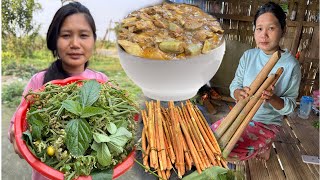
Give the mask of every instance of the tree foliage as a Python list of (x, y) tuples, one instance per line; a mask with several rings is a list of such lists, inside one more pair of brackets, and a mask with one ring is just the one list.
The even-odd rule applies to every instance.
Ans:
[(2, 51), (6, 54), (12, 54), (14, 59), (21, 57), (31, 57), (35, 46), (35, 41), (39, 33), (40, 26), (33, 22), (34, 11), (35, 12), (41, 9), (41, 5), (34, 0), (2, 0), (1, 6), (2, 10)]
[(36, 32), (37, 29), (39, 29), (39, 25), (34, 24), (32, 20), (33, 20), (33, 13), (36, 11), (41, 9), (41, 5), (33, 0), (2, 0), (2, 37), (14, 36), (15, 37), (27, 35), (31, 35), (32, 33)]

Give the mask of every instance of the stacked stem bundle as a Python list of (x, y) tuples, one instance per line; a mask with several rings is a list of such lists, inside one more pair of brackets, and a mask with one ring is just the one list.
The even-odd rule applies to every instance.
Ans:
[(283, 67), (279, 68), (275, 74), (268, 75), (274, 66), (280, 58), (280, 52), (276, 51), (271, 57), (267, 63), (260, 72), (250, 86), (249, 96), (246, 98), (239, 101), (218, 127), (215, 132), (217, 138), (219, 142), (220, 146), (223, 150), (223, 157), (227, 158), (234, 146), (241, 136), (246, 127), (261, 105), (264, 100), (260, 99), (264, 90), (271, 90), (271, 86), (275, 85), (277, 81), (283, 72)]
[(182, 178), (186, 171), (191, 170), (192, 166), (194, 165), (199, 173), (211, 166), (219, 166), (227, 168), (226, 162), (224, 160), (221, 156), (221, 150), (215, 137), (200, 110), (189, 101), (186, 101), (185, 106), (182, 102), (180, 107), (175, 106), (172, 101), (168, 102), (168, 108), (161, 107), (160, 102), (149, 101), (151, 102), (146, 102), (147, 109), (141, 111), (144, 127), (142, 133), (143, 165), (148, 169), (152, 168), (157, 171), (160, 178), (165, 179), (169, 179), (172, 168), (176, 168), (178, 173), (178, 177)]

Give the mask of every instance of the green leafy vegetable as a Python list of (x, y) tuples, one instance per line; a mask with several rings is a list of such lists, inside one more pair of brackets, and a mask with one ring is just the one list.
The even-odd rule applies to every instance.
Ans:
[(66, 144), (67, 148), (71, 154), (75, 156), (79, 156), (84, 155), (85, 152), (90, 145), (89, 144), (92, 140), (92, 133), (90, 127), (90, 125), (85, 120), (81, 119), (74, 119), (69, 122), (66, 127)]
[(109, 150), (108, 145), (107, 147), (106, 143), (99, 143), (98, 146), (97, 154), (98, 162), (103, 166), (107, 166), (111, 164), (111, 161), (112, 157)]
[(86, 107), (82, 110), (81, 114), (81, 118), (86, 118), (97, 115), (105, 113), (105, 110), (101, 108), (97, 107), (93, 107), (90, 106)]
[(62, 102), (62, 107), (66, 109), (68, 111), (74, 114), (79, 115), (81, 114), (82, 110), (80, 103), (76, 101), (70, 100), (66, 100)]
[(41, 132), (45, 125), (45, 123), (41, 121), (41, 117), (39, 115), (35, 114), (29, 116), (28, 122), (32, 127), (32, 132), (31, 130), (32, 137), (34, 137), (36, 139), (41, 139)]
[(94, 133), (93, 136), (93, 137), (95, 141), (95, 142), (100, 143), (105, 142), (109, 142), (110, 140), (110, 138), (106, 135), (98, 133)]
[(89, 80), (88, 82), (83, 85), (80, 91), (80, 99), (82, 106), (83, 107), (87, 106), (91, 106), (99, 97), (99, 93), (101, 88), (100, 84), (97, 81), (93, 80)]
[[(66, 179), (73, 179), (79, 176), (91, 174), (93, 179), (112, 179), (112, 168), (126, 157), (133, 148), (134, 142), (134, 136), (136, 124), (133, 117), (138, 111), (135, 103), (129, 98), (127, 91), (112, 87), (108, 83), (100, 84), (94, 80), (82, 80), (62, 86), (48, 83), (42, 92), (34, 92), (30, 91), (26, 96), (32, 96), (31, 101), (30, 108), (27, 114), (28, 129), (23, 136), (29, 148), (41, 161), (54, 168), (64, 173)], [(46, 147), (52, 146), (57, 150), (54, 156), (48, 157), (46, 153)]]
[(113, 123), (111, 122), (106, 125), (108, 126), (106, 126), (109, 133), (114, 134), (117, 132), (117, 126)]

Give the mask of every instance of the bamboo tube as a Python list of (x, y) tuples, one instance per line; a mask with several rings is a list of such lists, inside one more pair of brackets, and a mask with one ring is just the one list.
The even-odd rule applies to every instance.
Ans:
[(171, 174), (170, 170), (166, 170), (166, 175), (167, 179), (169, 179), (171, 175)]
[(189, 106), (191, 113), (195, 118), (195, 126), (197, 126), (198, 132), (200, 136), (202, 143), (206, 145), (210, 148), (210, 155), (208, 154), (210, 158), (211, 153), (213, 156), (213, 153), (218, 154), (218, 151), (213, 147), (213, 143), (209, 140), (209, 137), (208, 137), (206, 132), (200, 121), (202, 121), (201, 118), (193, 107), (194, 107), (189, 100), (188, 102), (187, 100), (187, 107)]
[[(192, 114), (192, 109), (187, 103), (186, 107), (186, 111), (188, 111), (190, 116), (189, 122), (191, 129), (192, 130), (196, 140), (196, 143), (198, 143), (199, 149), (201, 155), (200, 157), (202, 158), (206, 168), (211, 166), (207, 155), (206, 152), (204, 145), (204, 141), (201, 135), (201, 133), (198, 128), (195, 122), (195, 117), (193, 113)], [(184, 108), (183, 103), (181, 106)]]
[(173, 149), (175, 153), (175, 155), (176, 161), (178, 159), (177, 154), (178, 154), (177, 149), (177, 142), (176, 133), (174, 133), (174, 121), (173, 119), (175, 118), (174, 115), (173, 103), (174, 102), (170, 101), (168, 103), (168, 118), (169, 116), (168, 121), (169, 119), (168, 123), (170, 128), (169, 129), (169, 130), (171, 133)]
[(221, 154), (221, 150), (219, 145), (213, 133), (213, 132), (207, 122), (205, 118), (199, 109), (196, 106), (196, 110), (197, 114), (202, 118), (200, 118), (200, 122), (202, 125), (202, 126), (206, 132), (207, 135), (210, 141), (214, 148), (217, 152), (218, 156), (219, 155)]
[[(256, 99), (259, 99), (247, 115), (236, 131), (233, 136), (230, 140), (228, 144), (226, 146), (223, 152), (223, 157), (228, 157), (228, 156), (237, 142), (241, 136), (243, 132), (255, 114), (256, 113), (263, 102), (263, 101), (264, 100), (260, 99), (261, 95), (259, 96), (255, 96)], [(276, 73), (276, 77), (273, 81), (268, 87), (267, 90), (271, 91), (271, 86), (276, 84), (276, 83), (280, 77), (283, 72), (283, 68), (279, 68)]]
[[(192, 131), (191, 127), (189, 122), (191, 121), (190, 118), (190, 117), (186, 108), (183, 108), (183, 112), (184, 112), (186, 118), (184, 122), (188, 131), (189, 131), (191, 138), (196, 150), (196, 152), (199, 158), (198, 161), (200, 166), (202, 170), (206, 169), (207, 165), (203, 157), (202, 156), (201, 151), (199, 150), (201, 150), (199, 146), (200, 146), (198, 142), (195, 137), (194, 131)], [(194, 158), (193, 160), (195, 161)]]
[[(178, 169), (178, 174), (179, 178), (183, 178), (182, 177), (185, 173), (185, 167), (184, 158), (184, 154), (183, 147), (181, 145), (177, 145), (180, 146), (177, 148), (179, 153), (179, 159), (178, 164), (177, 164), (179, 168)], [(176, 131), (179, 143), (183, 141), (182, 138), (183, 138), (180, 126), (180, 122), (182, 121), (178, 111), (178, 108), (175, 108), (175, 114), (176, 120), (175, 118), (176, 127)]]
[(173, 165), (175, 163), (177, 158), (176, 155), (177, 148), (175, 147), (176, 141), (173, 131), (173, 128), (171, 119), (168, 112), (170, 110), (166, 109), (162, 109), (163, 114), (166, 120), (166, 123), (170, 139), (170, 140), (172, 144), (173, 157), (174, 158), (170, 159)]
[(176, 162), (175, 164), (178, 171), (178, 177), (182, 177), (181, 173), (183, 172), (182, 168), (181, 164), (182, 164), (183, 151), (182, 147), (178, 144), (180, 138), (179, 131), (180, 128), (179, 123), (177, 120), (178, 117), (177, 116), (173, 101), (169, 101), (168, 103), (170, 115), (170, 118), (172, 122), (173, 128), (174, 138), (175, 142), (174, 146), (176, 150), (175, 152), (176, 158)]
[(175, 161), (175, 155), (173, 150), (172, 143), (171, 139), (172, 139), (168, 129), (167, 122), (168, 122), (168, 118), (165, 115), (163, 111), (162, 112), (163, 116), (162, 117), (162, 122), (164, 129), (166, 141), (168, 148), (167, 146), (169, 156), (170, 158), (171, 163), (174, 163)]
[(147, 149), (146, 138), (146, 132), (145, 128), (143, 128), (142, 133), (142, 138), (141, 136), (142, 140), (142, 144), (143, 156), (143, 165), (147, 168), (145, 169), (149, 169), (148, 159), (148, 155), (149, 153)]
[[(180, 138), (182, 139), (182, 143), (183, 147), (184, 155), (186, 162), (186, 168), (187, 170), (191, 170), (192, 166), (192, 158), (190, 157), (189, 150), (186, 144), (185, 139), (184, 137)], [(181, 120), (181, 121), (185, 121), (185, 117), (181, 110), (182, 109), (179, 109), (179, 113), (182, 119)]]
[(202, 170), (200, 166), (200, 163), (202, 162), (199, 162), (200, 158), (192, 141), (186, 126), (184, 122), (182, 120), (181, 122), (181, 127), (185, 137), (186, 142), (190, 150), (190, 152), (192, 156), (194, 163), (199, 174), (201, 174)]
[(204, 129), (203, 132), (199, 129), (203, 127), (201, 125), (199, 127), (197, 123), (199, 121), (198, 118), (197, 114), (195, 112), (191, 103), (190, 102), (186, 104), (187, 109), (189, 110), (189, 114), (191, 115), (191, 120), (197, 135), (203, 148), (204, 148), (205, 152), (203, 152), (204, 157), (206, 162), (207, 162), (209, 168), (210, 164), (210, 163), (208, 159), (209, 158), (211, 162), (211, 164), (215, 165), (216, 163), (215, 158), (214, 160), (214, 155), (213, 153), (207, 144), (204, 138), (203, 134), (205, 135)]
[(243, 120), (245, 118), (252, 108), (256, 103), (261, 96), (263, 91), (269, 87), (274, 80), (275, 79), (275, 75), (273, 74), (269, 76), (261, 86), (259, 89), (246, 105), (228, 129), (219, 140), (221, 147), (224, 148), (228, 143), (231, 138), (236, 131)]
[(151, 101), (148, 106), (149, 107), (148, 110), (149, 119), (148, 122), (149, 135), (150, 149), (150, 167), (152, 167), (156, 169), (158, 168), (158, 160), (156, 148), (155, 136), (154, 127), (155, 127), (154, 120), (155, 122), (154, 117), (153, 102)]
[(227, 168), (225, 169), (229, 169), (229, 166), (228, 168), (227, 164), (223, 158), (221, 158), (220, 161), (222, 165), (222, 167)]
[(162, 117), (161, 112), (160, 101), (158, 100), (156, 104), (157, 124), (158, 122), (158, 135), (160, 151), (158, 151), (158, 153), (160, 156), (159, 161), (160, 165), (160, 169), (163, 170), (167, 169), (167, 160), (165, 150), (164, 134), (162, 122)]
[(160, 170), (161, 173), (163, 178), (166, 180), (167, 180), (167, 178), (166, 171), (164, 170)]
[[(186, 142), (185, 138), (183, 138), (183, 147), (185, 154), (187, 164), (186, 169), (190, 170), (192, 168), (192, 164), (193, 162), (192, 157), (190, 153), (190, 150), (187, 145)], [(186, 119), (186, 118), (184, 114), (180, 108), (179, 114), (180, 112), (181, 117), (183, 117), (182, 121), (184, 121), (185, 123)]]
[(280, 58), (281, 55), (279, 51), (275, 51), (269, 60), (261, 70), (255, 79), (251, 84), (250, 87), (250, 91), (248, 92), (249, 96), (247, 98), (240, 100), (239, 101), (230, 112), (217, 128), (215, 132), (217, 138), (219, 139), (229, 127), (237, 116), (247, 103), (251, 97), (261, 85), (268, 75), (274, 66)]
[(189, 149), (188, 149), (184, 138), (181, 139), (183, 139), (182, 143), (185, 155), (184, 158), (185, 156), (186, 164), (186, 168), (187, 170), (191, 170), (192, 166), (192, 161), (189, 153)]
[(167, 178), (162, 176), (164, 175), (163, 174), (161, 170), (160, 169), (159, 167), (157, 170), (157, 173), (160, 178), (158, 179), (162, 180)]
[(154, 103), (153, 106), (154, 111), (155, 123), (154, 123), (155, 125), (154, 130), (155, 128), (155, 133), (156, 141), (155, 139), (156, 145), (157, 161), (159, 166), (157, 166), (160, 170), (161, 172), (161, 169), (163, 165), (162, 166), (162, 161), (163, 161), (161, 156), (160, 154), (161, 150), (160, 143), (159, 133), (158, 118), (156, 106), (156, 103)]

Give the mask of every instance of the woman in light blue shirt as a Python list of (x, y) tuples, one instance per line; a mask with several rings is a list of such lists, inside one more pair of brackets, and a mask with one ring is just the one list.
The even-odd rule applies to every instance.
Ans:
[[(280, 49), (279, 43), (285, 32), (286, 22), (285, 23), (286, 16), (280, 6), (274, 3), (270, 2), (261, 7), (257, 12), (254, 19), (254, 37), (258, 48), (252, 49), (245, 52), (241, 58), (233, 80), (230, 86), (230, 95), (237, 101), (248, 97), (249, 87), (274, 52), (281, 51), (281, 57), (269, 74), (274, 74), (279, 67), (283, 67), (284, 71), (275, 86), (272, 86), (271, 91), (264, 91), (261, 98), (264, 99), (264, 102), (254, 116), (246, 129), (230, 154), (228, 158), (238, 160), (246, 160), (253, 157), (257, 157), (267, 160), (269, 157), (271, 144), (280, 128), (282, 122), (283, 116), (291, 113), (295, 109), (301, 77), (300, 66), (298, 61), (286, 50)], [(215, 130), (222, 120), (220, 120), (211, 127)]]

